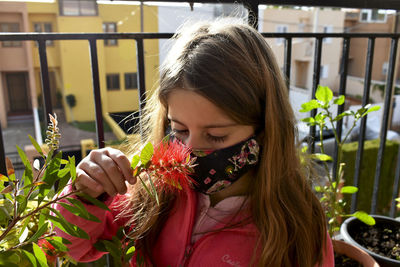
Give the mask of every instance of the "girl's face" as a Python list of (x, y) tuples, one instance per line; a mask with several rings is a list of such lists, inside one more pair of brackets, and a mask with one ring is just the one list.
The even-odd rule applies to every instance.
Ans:
[(255, 133), (253, 126), (239, 124), (233, 120), (219, 108), (211, 102), (202, 96), (194, 92), (183, 89), (175, 89), (168, 95), (168, 118), (171, 124), (171, 128), (177, 138), (194, 149), (209, 150), (213, 150), (228, 147), (246, 139)]

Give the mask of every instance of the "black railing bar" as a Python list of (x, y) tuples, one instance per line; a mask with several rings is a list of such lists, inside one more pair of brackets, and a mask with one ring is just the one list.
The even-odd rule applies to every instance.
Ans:
[(284, 72), (286, 76), (286, 81), (288, 89), (289, 91), (290, 89), (290, 80), (291, 66), (291, 62), (292, 44), (292, 38), (287, 38), (285, 39), (285, 43), (284, 62)]
[(40, 63), (41, 75), (42, 88), (43, 96), (42, 94), (44, 106), (44, 115), (46, 123), (46, 125), (49, 125), (49, 114), (53, 114), (53, 112), (51, 100), (51, 94), (49, 78), (48, 66), (46, 50), (46, 41), (44, 40), (38, 40), (38, 46)]
[(105, 147), (104, 139), (103, 116), (102, 111), (101, 98), (99, 78), (99, 73), (98, 60), (96, 39), (92, 37), (89, 41), (89, 45), (91, 61), (92, 80), (93, 86), (94, 101), (95, 105), (96, 128), (97, 140), (97, 144), (100, 149)]
[(100, 39), (138, 39), (169, 39), (174, 35), (171, 33), (0, 33), (0, 41), (15, 40), (27, 41), (50, 40), (77, 40)]
[[(368, 39), (368, 44), (366, 60), (366, 64), (364, 84), (364, 89), (363, 93), (362, 106), (366, 106), (369, 102), (370, 88), (372, 76), (372, 71), (374, 51), (375, 42), (375, 38), (372, 37)], [(364, 148), (365, 133), (366, 129), (367, 115), (361, 119), (360, 126), (360, 133), (358, 137), (358, 147), (356, 157), (354, 178), (353, 185), (358, 188), (359, 184), (359, 177), (360, 179), (362, 161)], [(358, 194), (356, 193), (352, 195), (351, 206), (351, 213), (355, 212), (357, 208), (357, 201)]]
[[(139, 102), (139, 118), (142, 118), (143, 112), (145, 106), (146, 100), (145, 76), (144, 55), (144, 48), (143, 39), (138, 39), (140, 40), (136, 40), (137, 47), (136, 51), (137, 55), (137, 62), (138, 80)], [(143, 135), (142, 121), (139, 121), (141, 138)]]
[[(20, 33), (22, 32), (14, 33), (4, 33), (0, 33), (0, 41), (19, 40), (21, 41), (28, 40), (36, 41), (41, 40), (87, 40), (88, 38), (101, 39), (167, 39), (172, 37), (175, 33)], [(299, 33), (295, 32), (289, 33), (283, 33), (261, 32), (262, 35), (267, 38), (368, 38), (372, 37), (377, 38), (400, 38), (400, 33), (334, 33)]]
[(0, 174), (7, 175), (6, 160), (5, 150), (4, 146), (4, 142), (2, 132), (2, 128), (0, 123)]
[[(339, 95), (346, 95), (347, 71), (348, 73), (348, 62), (350, 46), (350, 38), (344, 38), (343, 40), (342, 55), (340, 69), (340, 78), (339, 91)], [(337, 167), (338, 167), (337, 163), (342, 155), (338, 155), (338, 144), (335, 138), (334, 155), (334, 163), (332, 173), (333, 177), (337, 177), (336, 176), (338, 170)], [(336, 127), (337, 137), (339, 141), (340, 143), (342, 139), (341, 137), (342, 135), (343, 120), (340, 120), (336, 122)], [(338, 115), (344, 112), (344, 104), (342, 105), (338, 105), (337, 109), (337, 113)]]
[[(315, 97), (316, 91), (320, 81), (320, 69), (321, 65), (322, 49), (322, 38), (318, 37), (315, 41), (314, 58), (313, 82), (312, 87), (311, 98), (314, 99)], [(316, 126), (311, 126), (310, 129), (310, 136), (308, 142), (308, 148), (309, 152), (314, 153), (315, 149), (315, 144)], [(310, 112), (310, 116), (313, 117), (317, 114), (317, 109), (315, 109)]]
[(394, 182), (392, 198), (390, 211), (389, 216), (393, 218), (394, 216), (395, 218), (395, 213), (397, 208), (396, 204), (396, 200), (395, 200), (398, 196), (399, 192), (400, 180), (400, 145), (398, 149), (397, 160), (396, 169)]
[[(395, 0), (358, 0), (354, 1), (342, 0), (323, 0), (325, 1), (317, 0), (307, 0), (303, 1), (295, 0), (250, 0), (245, 1), (229, 0), (208, 0), (204, 1), (191, 1), (197, 3), (212, 3), (216, 4), (225, 3), (240, 3), (250, 5), (265, 5), (298, 6), (325, 7), (351, 8), (382, 9), (400, 9), (400, 4)], [(142, 0), (145, 2), (158, 2), (161, 0)], [(187, 0), (175, 0), (172, 2), (183, 2), (187, 3)]]
[(392, 38), (391, 42), (391, 46), (388, 72), (385, 91), (384, 108), (383, 116), (382, 120), (380, 136), (380, 146), (378, 150), (378, 154), (376, 168), (373, 190), (371, 209), (372, 214), (376, 213), (380, 177), (383, 160), (387, 134), (389, 115), (391, 104), (393, 90), (392, 89), (394, 78), (394, 71), (396, 62), (396, 58), (398, 43), (398, 38)]

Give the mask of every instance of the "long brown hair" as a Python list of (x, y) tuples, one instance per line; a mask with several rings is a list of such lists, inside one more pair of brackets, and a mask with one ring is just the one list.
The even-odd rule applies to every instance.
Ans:
[[(243, 22), (230, 19), (221, 19), (213, 22), (198, 23), (189, 27), (185, 27), (174, 36), (175, 42), (161, 70), (160, 86), (147, 105), (148, 110), (143, 120), (145, 140), (156, 142), (162, 138), (168, 124), (167, 117), (167, 98), (169, 93), (177, 88), (192, 90), (206, 98), (224, 111), (235, 121), (244, 125), (251, 125), (255, 127), (262, 150), (259, 166), (256, 170), (249, 189), (249, 197), (251, 205), (252, 219), (260, 233), (258, 248), (262, 255), (256, 260), (259, 266), (312, 266), (321, 262), (326, 238), (326, 229), (324, 213), (318, 200), (313, 193), (300, 164), (296, 142), (295, 118), (289, 100), (288, 89), (272, 51), (262, 36), (255, 29)], [(157, 237), (163, 222), (167, 217), (175, 196), (169, 192), (161, 194), (162, 204), (157, 207), (143, 190), (133, 189), (130, 201), (134, 208), (135, 214), (131, 220), (137, 227), (135, 237), (139, 239), (145, 251), (150, 251), (151, 244)]]

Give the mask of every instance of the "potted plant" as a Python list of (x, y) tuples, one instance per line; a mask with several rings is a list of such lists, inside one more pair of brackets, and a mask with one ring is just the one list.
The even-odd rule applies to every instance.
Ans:
[[(7, 174), (0, 174), (0, 266), (39, 266), (44, 267), (56, 265), (57, 257), (59, 261), (59, 266), (69, 266), (70, 262), (74, 263), (73, 259), (68, 256), (67, 240), (57, 236), (54, 230), (55, 227), (72, 236), (88, 239), (88, 234), (78, 227), (67, 221), (58, 210), (52, 208), (54, 204), (58, 204), (75, 215), (88, 220), (100, 222), (98, 218), (91, 214), (76, 196), (105, 210), (109, 210), (107, 206), (98, 200), (76, 190), (64, 195), (60, 194), (64, 187), (76, 180), (75, 158), (69, 156), (68, 160), (62, 159), (62, 152), (58, 150), (60, 135), (56, 115), (50, 115), (50, 125), (48, 126), (46, 144), (48, 148), (46, 153), (38, 144), (35, 139), (29, 136), (33, 145), (44, 161), (44, 165), (40, 167), (39, 159), (31, 163), (22, 149), (17, 146), (18, 153), (25, 167), (22, 177), (16, 177), (14, 168), (11, 161), (7, 158)], [(131, 165), (134, 174), (152, 197), (156, 199), (158, 204), (157, 190), (172, 190), (185, 188), (189, 183), (188, 175), (192, 170), (195, 158), (191, 158), (189, 149), (176, 140), (172, 141), (165, 139), (155, 147), (150, 143), (146, 144), (138, 154), (133, 157)], [(112, 240), (102, 240), (97, 247), (110, 253), (116, 266), (123, 266), (129, 262), (135, 251), (134, 240), (127, 239), (121, 229)], [(143, 173), (157, 174), (156, 184), (146, 177)]]
[[(320, 185), (314, 186), (315, 190), (320, 197), (321, 203), (325, 211), (328, 222), (328, 227), (329, 233), (333, 241), (335, 252), (339, 255), (344, 254), (349, 257), (355, 259), (364, 266), (378, 266), (374, 260), (365, 252), (355, 246), (351, 246), (337, 239), (336, 235), (339, 231), (343, 218), (350, 217), (354, 218), (367, 225), (375, 225), (375, 219), (363, 211), (357, 211), (351, 214), (346, 214), (345, 209), (346, 203), (343, 198), (343, 194), (353, 194), (357, 192), (358, 188), (351, 186), (344, 186), (343, 180), (345, 175), (343, 169), (344, 165), (341, 161), (341, 150), (343, 145), (356, 125), (357, 121), (371, 112), (379, 109), (379, 107), (371, 107), (367, 105), (356, 111), (346, 111), (335, 116), (331, 111), (332, 107), (338, 105), (343, 105), (345, 101), (345, 96), (334, 97), (332, 92), (328, 87), (318, 86), (315, 96), (317, 98), (302, 104), (300, 112), (308, 112), (317, 109), (316, 115), (301, 120), (311, 126), (318, 126), (319, 132), (320, 142), (316, 144), (320, 147), (320, 153), (312, 153), (310, 157), (321, 164), (323, 169), (323, 181)], [(337, 172), (333, 173), (327, 161), (333, 161), (332, 157), (324, 153), (324, 142), (323, 131), (328, 129), (328, 126), (332, 132), (338, 147), (338, 158), (335, 163)], [(347, 116), (354, 116), (353, 125), (344, 133), (343, 138), (339, 138), (338, 134), (335, 127), (335, 123)], [(304, 147), (302, 152), (306, 152), (308, 148)]]

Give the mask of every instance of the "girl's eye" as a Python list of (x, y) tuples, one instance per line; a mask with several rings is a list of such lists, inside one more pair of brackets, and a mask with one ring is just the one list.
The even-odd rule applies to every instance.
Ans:
[(188, 134), (188, 130), (182, 130), (172, 129), (172, 131), (173, 135), (174, 135), (179, 138), (180, 137), (184, 136)]
[(207, 138), (213, 142), (221, 143), (225, 141), (226, 140), (226, 136), (215, 136), (208, 134), (207, 133)]

